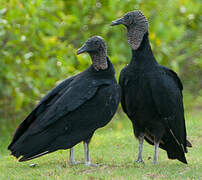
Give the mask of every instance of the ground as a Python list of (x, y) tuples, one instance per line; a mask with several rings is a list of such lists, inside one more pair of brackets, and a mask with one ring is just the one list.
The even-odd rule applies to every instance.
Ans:
[[(90, 152), (92, 163), (98, 163), (99, 167), (86, 167), (83, 163), (75, 166), (70, 165), (68, 160), (69, 156), (69, 150), (62, 150), (46, 155), (34, 160), (19, 163), (14, 157), (10, 156), (6, 148), (11, 138), (10, 136), (4, 136), (0, 137), (0, 180), (20, 180), (45, 179), (43, 180), (52, 179), (83, 179), (87, 179), (91, 180), (96, 179), (170, 179), (202, 179), (202, 125), (201, 127), (202, 119), (202, 112), (201, 107), (196, 106), (195, 108), (190, 108), (186, 112), (186, 121), (188, 138), (194, 147), (188, 149), (189, 153), (186, 156), (188, 162), (188, 166), (176, 160), (169, 160), (165, 151), (160, 150), (159, 155), (159, 160), (157, 165), (152, 164), (153, 153), (154, 147), (144, 142), (143, 153), (144, 164), (139, 164), (135, 162), (137, 156), (138, 146), (138, 142), (134, 137), (131, 124), (127, 117), (121, 113), (118, 113), (109, 124), (105, 127), (96, 131), (95, 135), (94, 135), (90, 145)], [(81, 143), (75, 147), (75, 159), (82, 162), (84, 161), (83, 144)], [(30, 164), (36, 164), (36, 167), (30, 167)]]

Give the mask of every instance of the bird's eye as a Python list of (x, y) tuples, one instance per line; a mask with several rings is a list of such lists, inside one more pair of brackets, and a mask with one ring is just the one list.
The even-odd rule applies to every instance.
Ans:
[(126, 15), (128, 16), (125, 16), (125, 19), (128, 20), (130, 19), (130, 16)]
[(95, 45), (99, 45), (99, 41), (95, 41)]

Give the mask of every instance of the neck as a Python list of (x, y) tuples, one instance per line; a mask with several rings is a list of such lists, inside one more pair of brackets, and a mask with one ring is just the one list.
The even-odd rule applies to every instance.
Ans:
[(157, 64), (157, 63), (153, 55), (149, 40), (148, 33), (149, 32), (145, 33), (142, 41), (138, 49), (134, 50), (132, 48), (132, 59), (130, 64), (135, 66), (135, 68), (142, 69), (152, 68), (151, 67), (151, 66)]
[(100, 52), (96, 52), (90, 53), (90, 55), (92, 60), (92, 64), (95, 69), (95, 70), (99, 71), (100, 70), (104, 70), (108, 68), (107, 59), (106, 52), (104, 51), (98, 51)]

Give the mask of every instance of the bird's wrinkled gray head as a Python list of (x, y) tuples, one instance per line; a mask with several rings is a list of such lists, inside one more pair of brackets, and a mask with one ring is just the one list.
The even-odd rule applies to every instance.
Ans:
[(105, 51), (106, 53), (107, 48), (106, 50), (106, 45), (104, 39), (102, 37), (98, 36), (94, 36), (90, 38), (84, 43), (84, 45), (80, 48), (78, 49), (77, 54), (77, 55), (85, 52), (91, 53), (95, 53), (101, 51)]
[(126, 13), (123, 17), (114, 21), (112, 21), (111, 26), (113, 26), (121, 24), (125, 25), (127, 28), (127, 36), (128, 42), (132, 49), (136, 50), (137, 49), (138, 49), (143, 39), (144, 35), (148, 30), (148, 22), (146, 18), (143, 13), (139, 10), (134, 10), (134, 11)]
[(99, 36), (93, 36), (86, 41), (82, 47), (77, 50), (77, 55), (85, 52), (89, 53), (92, 59), (94, 69), (95, 68), (98, 72), (101, 68), (103, 70), (107, 68), (108, 67), (107, 62), (107, 49), (106, 44), (103, 38)]

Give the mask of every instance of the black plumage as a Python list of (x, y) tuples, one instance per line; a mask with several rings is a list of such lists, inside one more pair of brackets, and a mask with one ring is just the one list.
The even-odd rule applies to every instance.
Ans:
[[(148, 31), (148, 24), (146, 19), (140, 11), (134, 11), (128, 13), (118, 20), (112, 22), (112, 25), (124, 24), (127, 28), (127, 34), (128, 42), (132, 50), (132, 58), (128, 66), (122, 69), (119, 80), (122, 91), (121, 102), (123, 110), (128, 116), (132, 122), (135, 136), (139, 139), (139, 152), (137, 162), (143, 162), (142, 157), (143, 140), (145, 139), (149, 144), (155, 145), (154, 158), (153, 163), (157, 163), (158, 146), (167, 151), (168, 158), (173, 159), (177, 159), (183, 163), (187, 163), (184, 152), (185, 154), (187, 151), (187, 146), (192, 146), (187, 140), (184, 114), (182, 90), (184, 89), (180, 79), (174, 71), (158, 64), (153, 55), (149, 40)], [(133, 37), (134, 34), (138, 34), (138, 36)]]
[(72, 148), (70, 152), (70, 159), (72, 163), (74, 163), (73, 150), (73, 146), (82, 141), (84, 141), (86, 164), (90, 166), (90, 161), (88, 151), (88, 144), (96, 129), (104, 126), (111, 120), (117, 109), (120, 98), (120, 88), (115, 79), (114, 74), (114, 69), (112, 64), (108, 58), (106, 52), (106, 48), (104, 40), (98, 36), (94, 36), (87, 41), (77, 52), (77, 54), (88, 52), (92, 57), (96, 54), (96, 58), (92, 58), (93, 65), (81, 73), (69, 78), (65, 80), (49, 92), (40, 102), (21, 124), (20, 124), (15, 133), (12, 141), (8, 148), (16, 158), (20, 157), (19, 161), (24, 161), (32, 159), (48, 153), (54, 152), (59, 149), (67, 149)]

